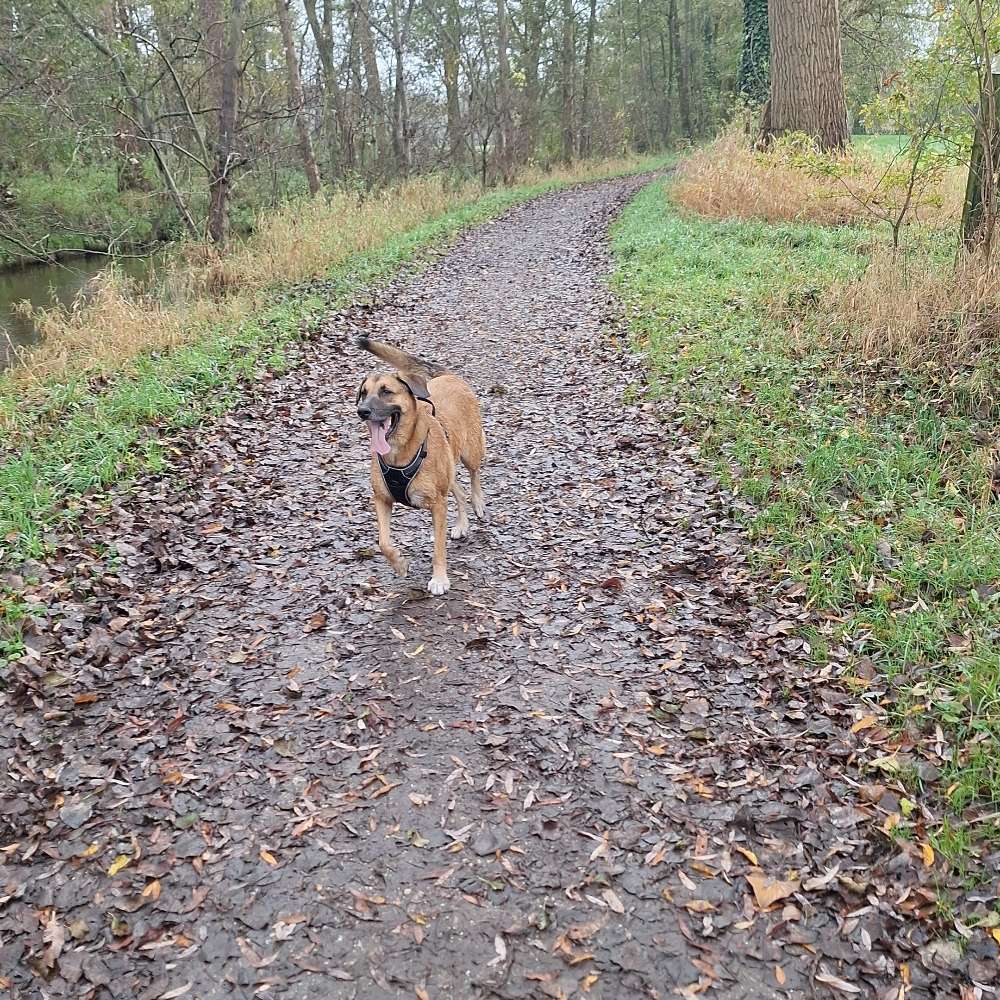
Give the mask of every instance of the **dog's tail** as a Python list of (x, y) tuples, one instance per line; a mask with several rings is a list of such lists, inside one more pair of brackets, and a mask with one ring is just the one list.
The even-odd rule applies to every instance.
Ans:
[(387, 344), (374, 341), (363, 334), (356, 339), (357, 346), (369, 352), (391, 365), (399, 371), (416, 374), (428, 379), (447, 373), (447, 369), (443, 366), (431, 361), (411, 355)]

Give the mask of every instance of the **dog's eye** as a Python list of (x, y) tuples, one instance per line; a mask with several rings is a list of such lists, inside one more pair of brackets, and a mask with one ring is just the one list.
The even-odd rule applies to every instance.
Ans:
[(393, 395), (392, 390), (385, 386), (384, 386), (379, 389), (379, 395), (382, 397), (387, 397)]

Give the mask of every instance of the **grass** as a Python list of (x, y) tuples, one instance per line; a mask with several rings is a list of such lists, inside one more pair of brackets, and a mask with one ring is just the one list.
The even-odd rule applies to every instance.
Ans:
[[(116, 170), (103, 167), (77, 165), (67, 169), (23, 174), (10, 182), (17, 199), (10, 209), (0, 209), (0, 231), (8, 230), (36, 253), (104, 249), (112, 239), (120, 246), (140, 246), (169, 235), (177, 227), (163, 196), (140, 191), (118, 192)], [(11, 241), (0, 238), (0, 268), (28, 258), (25, 249)]]
[[(82, 364), (74, 364), (60, 346), (55, 363), (35, 365), (0, 376), (0, 568), (11, 568), (49, 554), (51, 533), (72, 528), (82, 498), (167, 464), (171, 433), (195, 426), (232, 405), (246, 381), (269, 371), (282, 371), (290, 362), (289, 346), (325, 314), (419, 259), (423, 250), (453, 240), (464, 228), (487, 220), (532, 197), (578, 181), (660, 166), (663, 160), (586, 164), (578, 170), (483, 194), (463, 189), (450, 199), (446, 191), (440, 198), (412, 198), (396, 208), (388, 195), (375, 205), (367, 227), (357, 226), (341, 239), (309, 245), (299, 229), (284, 216), (286, 230), (270, 242), (262, 235), (257, 249), (281, 264), (274, 266), (262, 257), (259, 268), (271, 278), (219, 298), (196, 296), (186, 312), (179, 306), (163, 307), (112, 289), (106, 302), (99, 295), (90, 310), (62, 318), (68, 326), (53, 331), (86, 338)], [(19, 626), (27, 610), (15, 590), (0, 591), (0, 661), (21, 654)], [(153, 336), (128, 339), (119, 354), (109, 334), (94, 334), (116, 311), (124, 314), (120, 330), (151, 326)], [(246, 247), (229, 260), (214, 263), (249, 280), (252, 260)], [(173, 309), (168, 339), (157, 317)]]
[(889, 221), (906, 207), (906, 221), (934, 227), (954, 227), (961, 216), (965, 177), (962, 171), (934, 158), (921, 163), (912, 197), (908, 199), (911, 159), (897, 150), (890, 152), (884, 144), (860, 143), (838, 157), (819, 153), (806, 136), (789, 136), (762, 153), (749, 146), (744, 128), (738, 122), (715, 141), (689, 155), (679, 166), (674, 198), (679, 204), (708, 218), (760, 219), (774, 223), (810, 222), (828, 225), (865, 224)]
[[(919, 763), (927, 734), (940, 725), (951, 752), (940, 784), (953, 811), (1000, 804), (1000, 513), (994, 470), (995, 423), (990, 415), (967, 412), (920, 371), (865, 359), (828, 336), (819, 321), (823, 296), (836, 281), (850, 281), (864, 268), (873, 238), (872, 228), (704, 219), (679, 210), (664, 184), (653, 184), (633, 200), (615, 229), (616, 285), (634, 311), (633, 330), (663, 396), (676, 400), (708, 458), (755, 507), (748, 525), (762, 564), (778, 577), (799, 581), (814, 612), (811, 645), (818, 661), (847, 649), (847, 666), (868, 659), (889, 682), (882, 708), (900, 735), (902, 766)], [(941, 828), (942, 847), (959, 852), (961, 820)]]

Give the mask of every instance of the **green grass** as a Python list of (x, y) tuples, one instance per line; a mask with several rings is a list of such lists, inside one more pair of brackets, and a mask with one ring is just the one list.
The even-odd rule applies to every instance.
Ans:
[[(886, 706), (893, 724), (918, 736), (940, 724), (955, 754), (940, 783), (954, 809), (1000, 802), (1000, 592), (1000, 503), (989, 492), (989, 457), (982, 442), (993, 439), (994, 424), (965, 415), (916, 377), (875, 368), (834, 353), (809, 328), (816, 291), (863, 266), (871, 230), (736, 222), (715, 223), (682, 215), (671, 205), (664, 184), (653, 184), (629, 205), (614, 232), (617, 288), (637, 313), (632, 327), (662, 395), (677, 400), (704, 452), (758, 511), (748, 523), (757, 556), (775, 575), (801, 581), (817, 617), (808, 637), (816, 660), (846, 643), (855, 658), (868, 657), (892, 683)], [(799, 334), (793, 339), (782, 320), (790, 304), (801, 319)]]
[[(18, 238), (37, 252), (67, 252), (105, 248), (113, 238), (120, 247), (139, 246), (178, 234), (179, 224), (172, 210), (161, 195), (138, 191), (118, 192), (115, 169), (77, 166), (51, 173), (34, 172), (11, 179), (11, 187), (17, 195), (14, 205), (8, 212), (8, 226)], [(7, 240), (0, 239), (0, 268), (27, 258), (24, 249)]]
[(909, 135), (899, 134), (861, 135), (857, 134), (852, 137), (851, 141), (853, 146), (881, 155), (890, 156), (906, 149), (912, 140)]
[[(317, 281), (301, 288), (275, 291), (273, 304), (237, 327), (207, 330), (187, 347), (139, 358), (107, 382), (94, 383), (83, 376), (67, 376), (47, 384), (27, 402), (14, 382), (0, 375), (0, 423), (8, 432), (0, 447), (0, 568), (10, 569), (29, 559), (43, 559), (50, 552), (50, 533), (73, 528), (81, 498), (129, 481), (138, 474), (163, 468), (168, 458), (166, 447), (171, 435), (226, 410), (240, 395), (245, 381), (268, 371), (282, 371), (290, 362), (288, 347), (329, 312), (420, 259), (423, 250), (452, 241), (463, 229), (494, 217), (514, 205), (563, 185), (555, 181), (492, 191), (474, 203), (454, 209), (371, 250), (348, 257)], [(19, 626), (27, 610), (18, 594), (0, 589), (0, 663), (21, 653)], [(664, 161), (650, 160), (644, 169), (661, 166)]]

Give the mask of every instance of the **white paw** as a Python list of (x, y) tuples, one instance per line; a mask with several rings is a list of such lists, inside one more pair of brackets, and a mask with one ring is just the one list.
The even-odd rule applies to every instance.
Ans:
[(467, 522), (463, 524), (461, 523), (455, 525), (450, 532), (450, 537), (455, 540), (467, 538), (470, 532), (469, 524)]
[(408, 575), (409, 565), (409, 560), (404, 558), (399, 558), (391, 563), (392, 568), (394, 573), (397, 577), (404, 578)]
[(485, 505), (482, 500), (477, 501), (473, 500), (472, 505), (474, 512), (479, 520), (486, 520), (486, 514)]
[(450, 579), (446, 576), (439, 577), (435, 576), (430, 579), (427, 586), (428, 591), (433, 595), (440, 596), (446, 593), (450, 587)]

